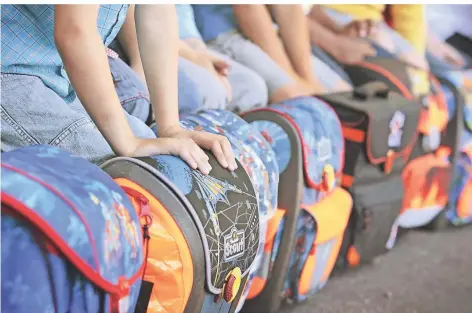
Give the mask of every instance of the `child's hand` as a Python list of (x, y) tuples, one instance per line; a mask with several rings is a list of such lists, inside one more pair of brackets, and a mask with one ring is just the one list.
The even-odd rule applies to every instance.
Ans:
[(375, 21), (368, 19), (364, 20), (355, 20), (349, 23), (342, 28), (340, 32), (341, 34), (346, 35), (352, 37), (358, 37), (365, 38), (375, 34), (377, 31), (377, 24)]
[(140, 139), (138, 144), (130, 156), (137, 157), (165, 154), (177, 156), (181, 157), (191, 168), (199, 170), (206, 175), (210, 172), (212, 168), (208, 162), (209, 158), (197, 144), (191, 138), (158, 138), (154, 139)]
[(356, 38), (352, 38), (347, 36), (338, 36), (336, 41), (333, 43), (333, 47), (332, 51), (330, 51), (336, 60), (343, 64), (357, 64), (363, 61), (366, 57), (375, 56), (376, 52), (374, 48), (366, 41), (360, 40)]
[(185, 130), (179, 126), (174, 126), (159, 134), (162, 138), (154, 139), (142, 139), (140, 143), (131, 156), (145, 156), (157, 154), (169, 154), (179, 156), (185, 161), (194, 169), (199, 169), (202, 173), (207, 174), (211, 171), (211, 167), (208, 161), (208, 158), (201, 148), (211, 150), (221, 165), (226, 168), (232, 171), (237, 169), (237, 165), (232, 148), (227, 138), (221, 135), (217, 135), (202, 131), (189, 131)]
[(227, 77), (229, 73), (230, 67), (229, 63), (225, 60), (219, 57), (214, 55), (207, 51), (202, 52), (198, 52), (198, 56), (195, 60), (195, 64), (202, 66), (215, 76), (223, 85), (227, 92), (227, 98), (230, 103), (232, 99), (232, 89)]

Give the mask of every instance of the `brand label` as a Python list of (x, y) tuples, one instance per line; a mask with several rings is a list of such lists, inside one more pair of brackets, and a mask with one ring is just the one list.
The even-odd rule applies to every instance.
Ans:
[(224, 259), (226, 262), (237, 258), (243, 255), (245, 251), (245, 234), (244, 230), (237, 230), (234, 226), (231, 231), (228, 235), (224, 236)]

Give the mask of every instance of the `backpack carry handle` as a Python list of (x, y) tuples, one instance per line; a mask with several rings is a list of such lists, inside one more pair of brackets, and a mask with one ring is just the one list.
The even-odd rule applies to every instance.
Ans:
[(365, 100), (376, 97), (381, 98), (387, 98), (389, 93), (389, 89), (387, 85), (387, 84), (384, 83), (379, 81), (375, 81), (375, 82), (368, 83), (354, 89), (354, 90), (353, 94), (354, 98), (361, 100)]

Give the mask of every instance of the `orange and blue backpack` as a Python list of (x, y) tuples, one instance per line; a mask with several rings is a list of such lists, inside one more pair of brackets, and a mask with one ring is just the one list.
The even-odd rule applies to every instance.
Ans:
[[(180, 159), (172, 156), (160, 156), (141, 158), (116, 158), (103, 164), (103, 168), (130, 196), (134, 203), (147, 203), (152, 223), (148, 228), (149, 239), (147, 265), (144, 274), (140, 296), (135, 313), (176, 312), (235, 312), (257, 258), (260, 245), (261, 222), (259, 209), (262, 205), (268, 182), (254, 175), (263, 175), (262, 162), (252, 159), (251, 152), (243, 142), (231, 138), (231, 142), (238, 160), (238, 169), (233, 172), (223, 169), (212, 155), (208, 153), (212, 170), (208, 176), (192, 169)], [(182, 126), (190, 130), (219, 131), (210, 123), (196, 114), (182, 117)]]
[[(352, 200), (348, 193), (338, 186), (344, 160), (344, 150), (340, 123), (334, 111), (322, 100), (312, 97), (304, 97), (290, 100), (246, 113), (243, 117), (251, 126), (265, 137), (275, 152), (280, 172), (278, 213), (270, 220), (264, 250), (268, 266), (259, 270), (250, 291), (243, 312), (276, 312), (283, 302), (302, 301), (306, 299), (325, 285), (335, 265), (341, 246), (351, 211)], [(274, 255), (275, 248), (279, 253)]]

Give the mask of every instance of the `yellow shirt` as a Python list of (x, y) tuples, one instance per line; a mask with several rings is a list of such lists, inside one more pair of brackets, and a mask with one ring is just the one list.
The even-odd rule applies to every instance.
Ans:
[[(413, 5), (409, 4), (399, 5), (395, 4), (390, 6), (392, 21), (392, 27), (404, 38), (409, 41), (420, 54), (424, 54), (426, 43), (426, 28), (425, 5)], [(343, 13), (348, 14), (357, 19), (371, 19), (375, 21), (379, 21), (383, 20), (383, 13), (386, 8), (386, 4), (360, 4), (348, 5), (332, 4), (330, 5), (322, 5), (324, 6)]]

